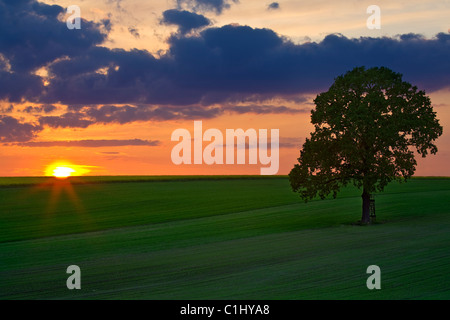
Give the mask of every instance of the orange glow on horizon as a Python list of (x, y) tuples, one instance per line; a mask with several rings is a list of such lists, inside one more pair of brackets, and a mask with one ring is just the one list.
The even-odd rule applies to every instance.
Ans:
[(45, 172), (45, 176), (52, 176), (58, 178), (63, 179), (67, 178), (71, 176), (81, 176), (91, 171), (85, 167), (87, 167), (88, 166), (76, 165), (72, 164), (68, 162), (54, 162), (46, 167)]

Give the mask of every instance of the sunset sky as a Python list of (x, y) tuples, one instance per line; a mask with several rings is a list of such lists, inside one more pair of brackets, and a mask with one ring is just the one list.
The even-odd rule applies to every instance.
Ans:
[[(177, 142), (171, 141), (171, 133), (178, 128), (185, 128), (193, 134), (194, 120), (203, 120), (203, 129), (216, 128), (225, 133), (226, 129), (280, 129), (280, 174), (288, 174), (295, 163), (304, 140), (311, 133), (310, 114), (315, 96), (330, 87), (335, 77), (358, 66), (384, 66), (403, 74), (403, 79), (427, 92), (445, 133), (437, 141), (438, 153), (418, 160), (416, 175), (450, 176), (450, 170), (450, 58), (450, 1), (362, 1), (281, 0), (277, 1), (245, 0), (73, 0), (62, 1), (0, 0), (0, 176), (43, 176), (51, 163), (68, 162), (81, 174), (100, 175), (259, 174), (262, 165), (174, 165), (171, 159), (171, 151)], [(77, 4), (81, 10), (81, 29), (68, 30), (66, 7)], [(368, 29), (366, 8), (374, 4), (381, 8), (381, 29)]]

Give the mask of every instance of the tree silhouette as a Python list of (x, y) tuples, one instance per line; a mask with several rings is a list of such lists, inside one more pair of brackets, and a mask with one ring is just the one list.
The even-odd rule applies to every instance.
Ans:
[(292, 189), (306, 201), (319, 196), (322, 200), (331, 193), (335, 198), (340, 188), (351, 183), (362, 190), (362, 223), (369, 223), (370, 196), (373, 192), (382, 191), (387, 184), (394, 180), (406, 180), (414, 174), (417, 163), (414, 156), (414, 149), (424, 158), (428, 153), (436, 154), (437, 148), (434, 141), (444, 132), (432, 108), (430, 99), (423, 91), (402, 80), (402, 75), (384, 67), (367, 69), (363, 67), (358, 67), (336, 78), (329, 90), (318, 95), (314, 101), (316, 108), (311, 111), (311, 120), (315, 130), (303, 145), (298, 162), (290, 172), (289, 178)]

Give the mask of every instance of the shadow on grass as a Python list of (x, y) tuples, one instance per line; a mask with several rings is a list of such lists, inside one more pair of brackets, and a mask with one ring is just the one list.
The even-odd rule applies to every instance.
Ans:
[(367, 226), (380, 225), (388, 223), (388, 221), (386, 220), (377, 220), (371, 221), (367, 223), (365, 223), (360, 220), (357, 220), (359, 221), (349, 223), (345, 223), (344, 225), (359, 226)]

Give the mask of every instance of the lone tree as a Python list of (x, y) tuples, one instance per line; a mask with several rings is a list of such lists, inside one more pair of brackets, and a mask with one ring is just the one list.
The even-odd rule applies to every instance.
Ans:
[(376, 191), (382, 191), (387, 184), (393, 180), (406, 180), (414, 174), (417, 163), (414, 156), (414, 148), (424, 158), (429, 152), (436, 155), (437, 149), (434, 141), (444, 132), (432, 108), (429, 97), (407, 82), (402, 81), (402, 75), (383, 67), (366, 69), (362, 67), (358, 67), (337, 78), (329, 90), (318, 95), (314, 101), (316, 109), (311, 111), (311, 120), (315, 130), (303, 145), (298, 162), (290, 172), (289, 178), (292, 189), (300, 194), (301, 198), (306, 201), (318, 196), (322, 199), (331, 194), (335, 197), (342, 186), (352, 183), (362, 191), (362, 216), (361, 223), (370, 223), (370, 195)]

